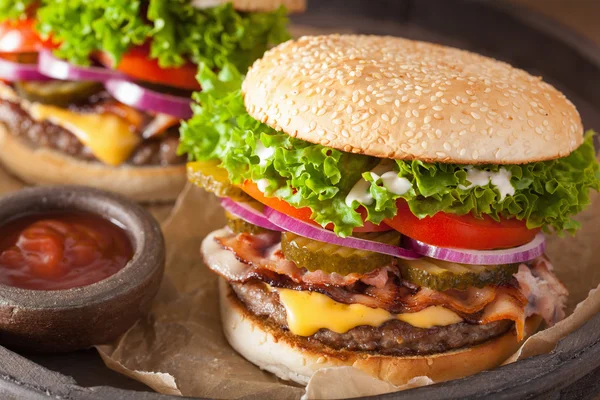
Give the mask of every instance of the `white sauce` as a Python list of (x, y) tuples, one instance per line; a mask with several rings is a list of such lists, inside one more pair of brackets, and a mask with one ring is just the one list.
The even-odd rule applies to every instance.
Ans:
[(501, 167), (498, 172), (493, 172), (476, 169), (472, 167), (467, 167), (467, 180), (471, 182), (470, 186), (459, 185), (459, 188), (465, 190), (477, 186), (485, 186), (490, 183), (497, 188), (500, 193), (502, 201), (507, 195), (514, 195), (515, 189), (510, 182), (511, 172)]
[(370, 185), (371, 183), (365, 180), (361, 176), (361, 178), (354, 186), (350, 191), (345, 199), (345, 202), (347, 206), (351, 207), (353, 202), (357, 201), (362, 204), (367, 205), (371, 205), (374, 200), (369, 191)]
[(267, 160), (271, 158), (274, 154), (276, 150), (274, 147), (268, 147), (268, 148), (263, 145), (261, 141), (258, 141), (255, 152), (258, 157), (259, 157), (260, 161), (259, 165), (262, 166), (266, 166), (267, 162)]
[[(390, 164), (385, 162), (380, 164), (370, 172), (371, 176), (376, 183), (380, 178), (382, 183), (382, 184), (388, 191), (397, 195), (402, 195), (409, 191), (412, 187), (410, 181), (403, 177), (399, 177), (397, 172), (393, 170)], [(367, 206), (372, 204), (374, 200), (369, 191), (371, 183), (362, 178), (361, 178), (349, 192), (345, 200), (346, 205), (352, 206), (353, 201), (358, 201), (359, 203)]]
[(268, 179), (261, 179), (256, 182), (257, 187), (260, 192), (265, 193), (265, 192), (268, 187), (270, 183)]
[(390, 192), (397, 195), (402, 195), (408, 192), (412, 187), (412, 186), (409, 180), (403, 177), (399, 177), (397, 171), (388, 171), (377, 177), (375, 173), (371, 173), (371, 175), (376, 182), (378, 178), (381, 179), (383, 186)]

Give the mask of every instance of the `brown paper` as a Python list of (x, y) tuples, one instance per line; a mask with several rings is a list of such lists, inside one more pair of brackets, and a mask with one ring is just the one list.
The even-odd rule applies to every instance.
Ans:
[[(306, 388), (306, 392), (303, 398), (310, 399), (343, 399), (362, 396), (373, 396), (428, 385), (434, 383), (430, 378), (422, 376), (411, 379), (407, 384), (400, 386), (395, 386), (387, 382), (380, 380), (352, 367), (338, 367), (334, 368), (326, 368), (318, 371), (314, 374)], [(331, 382), (344, 383), (332, 385)]]

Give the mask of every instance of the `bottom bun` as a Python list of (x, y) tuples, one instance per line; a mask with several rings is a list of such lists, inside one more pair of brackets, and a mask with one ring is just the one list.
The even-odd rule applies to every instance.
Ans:
[[(479, 345), (449, 352), (424, 356), (396, 357), (349, 351), (335, 351), (324, 347), (321, 353), (302, 345), (307, 340), (269, 324), (263, 319), (249, 312), (233, 292), (229, 284), (220, 278), (220, 301), (221, 315), (224, 333), (231, 346), (245, 358), (262, 369), (268, 371), (285, 380), (289, 380), (306, 385), (314, 373), (319, 369), (339, 366), (353, 366), (373, 376), (397, 386), (406, 384), (410, 379), (420, 376), (427, 376), (435, 382), (441, 382), (466, 376), (497, 367), (517, 351), (520, 344), (513, 329), (499, 337)], [(534, 333), (540, 325), (541, 318), (531, 317), (526, 321), (525, 338)]]
[(175, 200), (187, 182), (184, 165), (162, 167), (158, 166), (146, 167), (127, 166), (113, 167), (97, 162), (82, 161), (51, 149), (42, 147), (34, 148), (9, 133), (4, 125), (0, 124), (0, 161), (12, 173), (27, 183), (42, 185), (60, 185), (65, 184), (90, 186), (118, 193), (136, 201), (147, 202), (163, 202)]

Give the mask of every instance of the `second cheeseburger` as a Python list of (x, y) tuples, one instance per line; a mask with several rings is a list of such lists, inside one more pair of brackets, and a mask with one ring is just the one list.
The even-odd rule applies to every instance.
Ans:
[(252, 66), (240, 91), (226, 92), (240, 76), (231, 73), (216, 75), (205, 67), (200, 75), (204, 90), (194, 118), (183, 125), (181, 147), (194, 161), (188, 165), (190, 179), (221, 197), (230, 225), (207, 236), (201, 247), (206, 265), (221, 276), (221, 307), (224, 332), (233, 348), (253, 363), (283, 378), (306, 384), (314, 372), (325, 367), (351, 365), (398, 386), (423, 374), (438, 382), (499, 366), (544, 321), (549, 326), (563, 318), (567, 292), (545, 255), (544, 233), (574, 231), (579, 225), (571, 218), (589, 204), (589, 191), (600, 187), (591, 133), (584, 136), (579, 114), (563, 94), (539, 78), (498, 61), (458, 49), (390, 37), (336, 35), (304, 38), (277, 46)]

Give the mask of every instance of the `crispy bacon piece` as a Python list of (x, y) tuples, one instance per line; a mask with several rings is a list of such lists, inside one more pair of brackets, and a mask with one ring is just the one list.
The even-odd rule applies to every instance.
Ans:
[(109, 100), (97, 106), (97, 110), (101, 113), (105, 113), (117, 115), (127, 121), (130, 125), (132, 131), (136, 131), (140, 129), (144, 122), (144, 117), (143, 113), (136, 109), (115, 100)]
[(520, 265), (518, 272), (515, 276), (524, 295), (529, 300), (524, 312), (527, 317), (534, 314), (541, 315), (550, 327), (565, 317), (565, 308), (568, 295), (568, 291), (565, 287), (552, 272), (553, 268), (547, 257), (540, 257), (534, 260), (530, 268), (524, 264)]
[(254, 280), (262, 281), (274, 287), (313, 291), (324, 294), (338, 302), (348, 304), (360, 303), (369, 307), (385, 309), (392, 313), (416, 312), (431, 306), (444, 306), (462, 315), (472, 315), (480, 312), (497, 297), (497, 292), (504, 292), (523, 301), (523, 308), (527, 302), (514, 285), (496, 287), (490, 286), (482, 288), (472, 287), (463, 291), (456, 290), (438, 291), (423, 287), (418, 287), (403, 280), (389, 268), (383, 268), (366, 275), (354, 274), (343, 276), (336, 274), (326, 274), (321, 271), (307, 272), (284, 258), (280, 249), (277, 234), (265, 234), (257, 235), (243, 234), (235, 235), (221, 234), (207, 237), (203, 245), (203, 252), (211, 269), (231, 281), (243, 283)]
[(399, 274), (397, 268), (386, 267), (375, 270), (365, 274), (352, 273), (347, 275), (342, 275), (334, 273), (329, 274), (322, 271), (311, 272), (297, 266), (292, 261), (286, 260), (281, 250), (279, 233), (266, 233), (254, 235), (247, 233), (232, 234), (216, 237), (215, 240), (224, 248), (233, 252), (238, 260), (254, 268), (263, 268), (289, 277), (296, 283), (303, 283), (311, 285), (323, 285), (350, 286), (359, 281), (377, 287), (384, 287), (388, 279), (388, 272)]
[(534, 314), (541, 315), (550, 326), (563, 318), (567, 291), (553, 273), (551, 264), (544, 256), (534, 260), (531, 266), (521, 265), (513, 281), (497, 286), (471, 287), (466, 290), (437, 291), (426, 287), (419, 287), (401, 279), (400, 275), (392, 265), (366, 274), (351, 274), (346, 276), (325, 273), (321, 271), (310, 272), (285, 259), (281, 251), (278, 232), (258, 235), (244, 234), (236, 235), (224, 230), (209, 235), (202, 245), (206, 263), (210, 268), (230, 281), (243, 283), (251, 281), (261, 281), (274, 287), (305, 291), (314, 291), (324, 294), (338, 302), (348, 304), (361, 304), (373, 308), (381, 308), (395, 314), (417, 312), (431, 306), (443, 306), (457, 313), (470, 322), (484, 324), (502, 320), (514, 320), (519, 341), (523, 338), (526, 318)]
[(512, 291), (499, 290), (496, 294), (494, 301), (487, 306), (485, 308), (479, 322), (482, 324), (486, 324), (491, 322), (503, 320), (510, 320), (514, 321), (517, 334), (517, 340), (521, 341), (524, 337), (525, 318), (526, 319), (524, 310), (528, 300), (517, 290)]
[(158, 113), (154, 117), (144, 128), (142, 132), (142, 138), (147, 139), (158, 136), (165, 133), (168, 129), (179, 124), (180, 122), (178, 118), (165, 114)]

